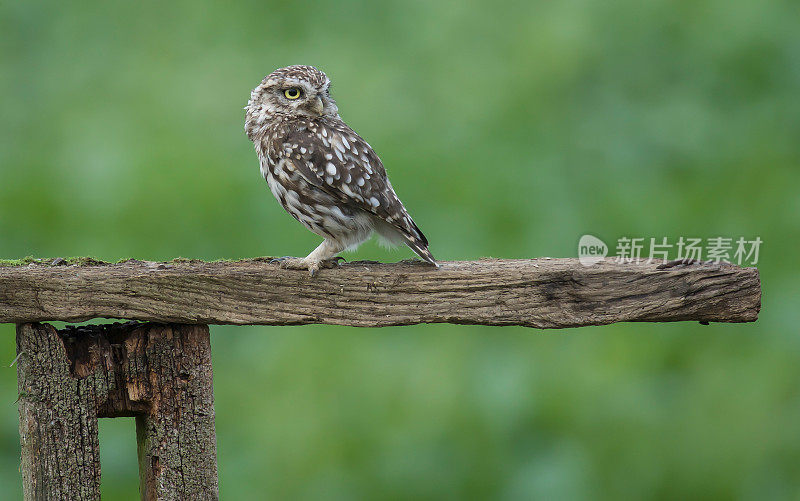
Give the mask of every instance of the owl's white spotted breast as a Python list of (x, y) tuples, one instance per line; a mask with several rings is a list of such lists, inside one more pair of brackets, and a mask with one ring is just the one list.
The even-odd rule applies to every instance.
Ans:
[(370, 146), (341, 120), (295, 118), (284, 118), (270, 125), (261, 145), (267, 165), (260, 166), (273, 194), (290, 214), (315, 233), (340, 239), (348, 232), (356, 231), (361, 233), (365, 224), (364, 212), (378, 218), (411, 237), (427, 242), (410, 217), (388, 181), (383, 165)]

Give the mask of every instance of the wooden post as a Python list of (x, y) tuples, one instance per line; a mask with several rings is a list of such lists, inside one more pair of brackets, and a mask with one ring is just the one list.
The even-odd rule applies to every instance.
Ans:
[(70, 367), (62, 341), (53, 327), (45, 324), (24, 324), (17, 326), (18, 378), (20, 428), (22, 459), (21, 464), (24, 499), (29, 500), (100, 500), (100, 471), (97, 415), (95, 409), (94, 386), (70, 376)]
[(136, 416), (141, 499), (152, 500), (184, 499), (203, 500), (218, 499), (216, 451), (211, 356), (208, 325), (162, 325), (139, 330), (143, 336), (136, 343), (147, 343), (144, 359), (149, 369), (150, 411)]
[(22, 456), (23, 491), (26, 500), (100, 500), (100, 471), (97, 417), (135, 416), (140, 468), (140, 494), (146, 500), (196, 499), (200, 500), (218, 499), (211, 359), (208, 325), (145, 324), (125, 323), (66, 328), (60, 331), (47, 324), (20, 324), (17, 329), (19, 403)]

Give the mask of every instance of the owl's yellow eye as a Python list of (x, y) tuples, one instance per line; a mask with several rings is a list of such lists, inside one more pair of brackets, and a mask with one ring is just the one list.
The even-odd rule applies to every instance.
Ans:
[(300, 89), (296, 88), (289, 88), (284, 91), (284, 94), (287, 99), (294, 100), (299, 98), (301, 94), (301, 93)]

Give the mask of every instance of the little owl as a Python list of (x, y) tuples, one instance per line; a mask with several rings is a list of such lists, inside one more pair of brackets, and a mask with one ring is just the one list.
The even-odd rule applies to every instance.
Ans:
[(343, 122), (338, 113), (337, 105), (330, 95), (330, 80), (323, 72), (311, 66), (297, 65), (279, 69), (269, 75), (252, 91), (246, 110), (245, 131), (255, 146), (261, 169), (272, 193), (287, 212), (313, 232), (324, 238), (323, 242), (305, 258), (281, 258), (281, 266), (292, 269), (307, 269), (313, 277), (320, 268), (335, 263), (334, 257), (341, 251), (355, 249), (375, 232), (389, 244), (405, 244), (431, 265), (438, 266), (428, 248), (428, 241), (412, 219), (395, 193), (380, 160), (368, 143)]

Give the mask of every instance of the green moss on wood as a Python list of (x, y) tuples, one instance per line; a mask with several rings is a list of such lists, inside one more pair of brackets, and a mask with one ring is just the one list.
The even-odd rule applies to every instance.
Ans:
[(0, 259), (0, 266), (5, 267), (19, 266), (23, 266), (34, 263), (38, 263), (39, 260), (36, 259), (31, 256), (26, 257), (21, 259)]
[[(93, 257), (82, 256), (62, 258), (35, 258), (31, 255), (20, 259), (0, 259), (0, 267), (5, 267), (26, 266), (32, 264), (43, 266), (95, 266), (113, 264), (120, 264), (130, 262), (142, 262), (133, 258), (126, 258), (117, 260), (112, 263), (100, 260)], [(272, 261), (273, 257), (263, 257), (232, 259), (226, 259), (206, 260), (178, 257), (166, 262), (168, 264), (192, 264), (217, 263), (264, 262)]]
[(19, 259), (0, 259), (0, 267), (26, 266), (32, 264), (47, 266), (90, 266), (108, 264), (107, 262), (91, 257), (80, 256), (76, 257), (58, 258), (36, 258), (29, 256)]

